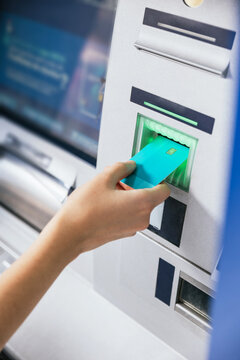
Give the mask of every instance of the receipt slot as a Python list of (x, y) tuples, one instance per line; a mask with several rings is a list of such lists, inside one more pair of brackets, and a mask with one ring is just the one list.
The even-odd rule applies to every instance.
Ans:
[(228, 69), (230, 61), (230, 50), (232, 49), (236, 33), (233, 31), (183, 17), (174, 15), (153, 9), (146, 8), (143, 23), (137, 40), (135, 44), (136, 48), (145, 52), (173, 60), (192, 67), (210, 72), (223, 77), (227, 76)]

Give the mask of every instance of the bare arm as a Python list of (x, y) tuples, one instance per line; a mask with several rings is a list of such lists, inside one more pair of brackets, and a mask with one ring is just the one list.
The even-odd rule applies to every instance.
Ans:
[(0, 350), (21, 324), (65, 267), (80, 254), (117, 239), (130, 236), (147, 227), (152, 209), (166, 199), (169, 195), (169, 189), (165, 184), (159, 185), (153, 189), (122, 191), (119, 181), (132, 172), (135, 168), (135, 162), (118, 163), (108, 168), (89, 183), (73, 192), (66, 203), (45, 228), (29, 250), (7, 270), (3, 274), (0, 278)]

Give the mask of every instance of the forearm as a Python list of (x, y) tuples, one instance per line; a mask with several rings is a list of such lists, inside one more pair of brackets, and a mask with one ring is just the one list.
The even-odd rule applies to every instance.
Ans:
[(49, 225), (27, 252), (8, 269), (4, 272), (0, 278), (0, 350), (6, 342), (26, 318), (60, 273), (71, 259), (71, 255), (67, 254), (56, 237), (59, 237), (57, 220), (53, 219), (54, 223)]
[[(60, 211), (45, 228), (31, 248), (0, 277), (0, 349), (22, 323), (67, 264), (83, 252), (91, 250), (113, 240), (134, 235), (138, 231), (148, 227), (150, 214), (153, 208), (166, 199), (170, 193), (166, 185), (162, 184), (150, 189), (123, 191), (118, 182), (127, 176), (136, 168), (136, 164), (132, 161), (125, 163), (118, 163), (108, 168), (94, 179), (72, 193)], [(91, 220), (94, 219), (94, 227)]]

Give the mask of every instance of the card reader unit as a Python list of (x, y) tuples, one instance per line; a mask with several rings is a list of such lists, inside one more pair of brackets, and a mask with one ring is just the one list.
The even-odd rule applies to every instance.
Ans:
[(183, 145), (189, 149), (187, 159), (182, 162), (166, 179), (166, 182), (181, 189), (185, 191), (189, 191), (192, 169), (194, 157), (198, 141), (197, 139), (180, 131), (158, 122), (142, 115), (138, 114), (134, 143), (132, 156), (136, 154), (146, 146), (160, 136), (167, 139), (171, 140), (176, 146), (172, 146), (173, 149), (178, 147), (179, 145)]

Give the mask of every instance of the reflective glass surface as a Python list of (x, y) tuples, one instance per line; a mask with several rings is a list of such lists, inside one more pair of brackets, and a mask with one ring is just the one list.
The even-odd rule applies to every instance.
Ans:
[(115, 14), (116, 0), (52, 0), (32, 1), (2, 0), (0, 4), (0, 108), (2, 112), (7, 112), (10, 118), (48, 138), (94, 164), (96, 163), (98, 141), (107, 67), (110, 46)]

